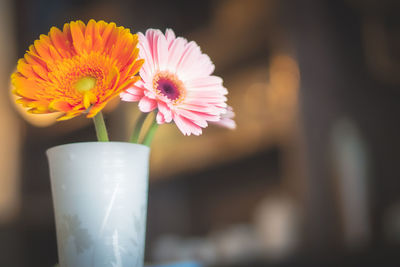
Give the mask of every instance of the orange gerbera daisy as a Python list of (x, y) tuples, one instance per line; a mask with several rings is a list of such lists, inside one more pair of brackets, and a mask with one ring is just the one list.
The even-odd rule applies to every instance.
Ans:
[(81, 20), (65, 24), (62, 32), (56, 27), (51, 28), (48, 35), (43, 35), (30, 46), (24, 57), (18, 61), (17, 70), (12, 76), (13, 92), (20, 97), (17, 102), (28, 108), (30, 113), (40, 113), (61, 112), (65, 114), (57, 120), (64, 120), (72, 118), (86, 111), (88, 119), (95, 116), (111, 99), (133, 85), (139, 78), (137, 74), (144, 60), (137, 60), (139, 50), (137, 49), (138, 38), (136, 34), (131, 34), (129, 29), (118, 27), (113, 23), (90, 20), (86, 26)]

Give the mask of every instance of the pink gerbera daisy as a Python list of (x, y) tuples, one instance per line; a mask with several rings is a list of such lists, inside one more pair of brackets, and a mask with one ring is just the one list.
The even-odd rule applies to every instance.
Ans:
[(209, 122), (219, 122), (224, 114), (228, 111), (225, 96), (228, 92), (224, 86), (221, 77), (213, 76), (214, 66), (209, 57), (201, 52), (200, 47), (193, 41), (189, 42), (181, 37), (176, 37), (172, 29), (167, 29), (165, 35), (159, 30), (149, 29), (145, 34), (139, 33), (139, 58), (146, 60), (140, 71), (140, 81), (120, 95), (123, 101), (139, 101), (139, 109), (143, 112), (149, 112), (157, 109), (156, 119), (158, 124), (168, 123), (174, 121), (184, 135), (200, 135)]

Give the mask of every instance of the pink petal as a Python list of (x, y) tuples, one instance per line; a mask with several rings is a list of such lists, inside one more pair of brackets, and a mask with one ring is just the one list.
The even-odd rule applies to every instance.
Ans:
[[(149, 51), (153, 58), (154, 60), (153, 53), (154, 53), (153, 49), (155, 45), (156, 42), (154, 42), (157, 35), (157, 32), (160, 30), (154, 29), (150, 29), (146, 30), (145, 36), (149, 47), (150, 51)], [(153, 62), (154, 64), (154, 61)]]
[(207, 127), (208, 125), (205, 119), (200, 115), (202, 115), (201, 113), (197, 113), (182, 109), (178, 110), (176, 110), (176, 113), (180, 115), (181, 117), (185, 117), (187, 119), (191, 121), (197, 125), (203, 128)]
[(223, 82), (222, 78), (221, 78), (217, 76), (205, 76), (201, 77), (197, 77), (193, 79), (185, 81), (185, 85), (189, 87), (200, 88), (208, 88), (210, 87), (212, 88), (219, 87), (217, 88), (221, 87), (223, 88), (222, 84)]
[(139, 105), (139, 109), (143, 112), (149, 112), (155, 109), (157, 105), (157, 102), (154, 100), (147, 98), (149, 97), (144, 96), (140, 101), (138, 107)]
[(236, 128), (236, 122), (234, 120), (226, 118), (222, 119), (221, 120), (216, 122), (212, 122), (212, 124), (216, 124), (215, 125), (230, 129), (232, 129), (232, 130)]
[(231, 119), (235, 117), (235, 114), (232, 107), (230, 106), (229, 105), (226, 109), (226, 113), (223, 114), (224, 119), (225, 118), (227, 118)]
[(186, 45), (185, 50), (179, 62), (177, 68), (178, 73), (179, 71), (179, 76), (185, 81), (193, 77), (196, 77), (196, 73), (195, 69), (197, 65), (196, 59), (201, 55), (201, 52), (199, 47), (193, 40)]
[(156, 118), (157, 123), (160, 124), (164, 124), (165, 122), (165, 121), (164, 117), (162, 113), (158, 112)]
[(187, 94), (185, 100), (185, 101), (193, 103), (206, 102), (210, 104), (219, 104), (223, 105), (223, 101), (224, 103), (227, 99), (226, 97), (222, 95), (221, 96), (215, 95), (217, 96), (205, 94), (200, 92), (201, 93), (191, 92), (187, 92)]
[[(139, 33), (139, 56), (140, 58), (145, 60), (145, 61), (141, 69), (141, 73), (143, 69), (149, 76), (150, 73), (154, 73), (155, 69), (154, 68), (154, 64), (152, 55), (151, 51), (151, 47), (146, 36), (145, 36), (141, 33)], [(147, 36), (147, 31), (146, 34)]]
[(128, 88), (126, 91), (126, 93), (128, 93), (134, 95), (141, 96), (145, 95), (143, 94), (143, 90), (142, 88), (134, 87), (130, 87), (132, 88)]
[(215, 110), (219, 114), (224, 113), (224, 111), (227, 106), (227, 105), (225, 102), (215, 101), (211, 99), (206, 99), (192, 98), (188, 98), (188, 96), (185, 100), (186, 103), (188, 103), (193, 106), (207, 106)]
[[(156, 72), (159, 68), (159, 61), (157, 45), (158, 45), (158, 40), (162, 34), (160, 30), (148, 30), (147, 32), (146, 30), (146, 35), (149, 42), (149, 46), (151, 49), (151, 53), (153, 60), (154, 68)], [(147, 34), (147, 33), (149, 33), (148, 37)]]
[(133, 85), (135, 86), (129, 88), (124, 92), (120, 93), (121, 100), (131, 102), (135, 102), (140, 100), (143, 96), (143, 89), (136, 86), (140, 81)]
[(172, 43), (176, 38), (174, 31), (171, 29), (166, 29), (165, 35), (168, 46), (169, 49)]
[(208, 76), (212, 74), (215, 68), (214, 64), (211, 61), (208, 55), (204, 54), (203, 53), (197, 61), (198, 61), (199, 69), (198, 67), (199, 72), (198, 75), (201, 76)]
[(148, 66), (147, 67), (146, 62), (141, 68), (139, 72), (139, 74), (141, 78), (144, 82), (151, 82), (152, 80), (153, 73), (150, 66)]
[(165, 103), (160, 101), (159, 103), (158, 101), (158, 106), (159, 112), (163, 114), (163, 118), (164, 117), (166, 122), (168, 123), (172, 121), (172, 113), (170, 109)]
[(228, 106), (225, 111), (226, 111), (225, 113), (221, 115), (221, 120), (217, 121), (218, 122), (213, 122), (213, 124), (224, 127), (230, 129), (234, 129), (236, 128), (236, 124), (234, 120), (232, 119), (235, 117), (235, 113), (233, 112), (233, 108), (230, 106)]
[(159, 70), (165, 70), (167, 66), (168, 60), (168, 44), (166, 39), (162, 33), (160, 33), (157, 40), (157, 57), (159, 66)]
[(156, 100), (154, 99), (156, 99), (156, 94), (152, 91), (148, 90), (144, 90), (144, 95), (150, 99)]
[(196, 135), (200, 135), (202, 132), (202, 128), (192, 122), (178, 115), (174, 115), (174, 120), (177, 126), (184, 135), (188, 135), (188, 136), (192, 134)]
[(129, 102), (135, 102), (139, 101), (142, 97), (142, 96), (135, 95), (128, 93), (123, 92), (123, 93), (120, 94), (121, 100)]
[(221, 114), (221, 108), (216, 108), (212, 105), (207, 104), (207, 103), (202, 105), (198, 105), (191, 103), (183, 103), (179, 105), (179, 108), (183, 108), (189, 110), (206, 113), (212, 115), (217, 115)]
[(201, 112), (191, 111), (191, 113), (196, 114), (198, 116), (199, 116), (205, 120), (212, 122), (218, 121), (220, 120), (220, 116), (219, 115), (215, 115)]
[(187, 128), (186, 127), (186, 126), (182, 120), (179, 115), (174, 115), (174, 121), (178, 128), (184, 135), (188, 135), (189, 132)]
[(184, 48), (187, 42), (186, 39), (179, 37), (173, 41), (170, 46), (169, 51), (168, 64), (168, 68), (171, 72), (175, 73), (180, 59), (184, 51)]

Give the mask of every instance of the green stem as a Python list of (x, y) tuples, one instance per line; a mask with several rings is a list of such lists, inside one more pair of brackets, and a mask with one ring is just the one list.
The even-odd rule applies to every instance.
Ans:
[(129, 142), (134, 143), (138, 143), (139, 136), (145, 120), (147, 115), (146, 113), (140, 112), (139, 118), (137, 120), (132, 134), (130, 138)]
[(147, 133), (144, 138), (143, 142), (142, 143), (147, 146), (150, 147), (155, 134), (158, 127), (158, 124), (155, 119), (154, 119)]
[(93, 119), (96, 131), (97, 138), (99, 142), (108, 142), (109, 140), (103, 116), (101, 112), (98, 112)]

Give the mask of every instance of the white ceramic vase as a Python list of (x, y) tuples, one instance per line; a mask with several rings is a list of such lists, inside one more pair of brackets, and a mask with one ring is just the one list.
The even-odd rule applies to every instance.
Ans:
[(60, 267), (101, 267), (105, 266), (122, 267), (143, 267), (147, 207), (149, 156), (150, 151), (148, 147), (142, 145), (118, 142), (89, 142), (63, 145), (51, 148), (47, 152), (49, 162), (51, 183), (56, 225), (59, 261)]

